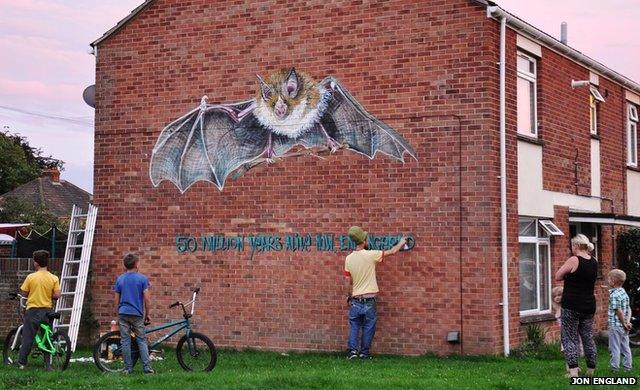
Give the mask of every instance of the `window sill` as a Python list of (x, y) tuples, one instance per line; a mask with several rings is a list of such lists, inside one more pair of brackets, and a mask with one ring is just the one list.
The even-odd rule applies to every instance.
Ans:
[(552, 313), (544, 313), (542, 314), (537, 314), (521, 316), (520, 319), (520, 324), (527, 324), (541, 322), (555, 321), (556, 319), (554, 314)]
[(590, 133), (591, 138), (597, 140), (601, 140), (601, 138), (599, 134), (596, 134)]
[(640, 167), (636, 166), (633, 166), (627, 165), (626, 169), (627, 168), (628, 170), (637, 171), (635, 172), (640, 172)]
[(538, 145), (542, 146), (545, 144), (544, 143), (541, 139), (528, 136), (521, 134), (517, 134), (517, 139), (522, 141)]

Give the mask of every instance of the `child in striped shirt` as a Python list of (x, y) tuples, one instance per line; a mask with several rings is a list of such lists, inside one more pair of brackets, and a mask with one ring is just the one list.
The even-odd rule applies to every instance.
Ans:
[(622, 287), (626, 279), (626, 273), (619, 269), (614, 269), (608, 273), (607, 280), (611, 288), (609, 292), (608, 323), (608, 330), (609, 348), (611, 356), (610, 364), (612, 370), (617, 371), (620, 365), (620, 355), (622, 355), (622, 363), (625, 371), (630, 371), (632, 367), (632, 357), (629, 342), (629, 336), (628, 332), (631, 328), (630, 317), (631, 319), (631, 311), (629, 303), (629, 296)]

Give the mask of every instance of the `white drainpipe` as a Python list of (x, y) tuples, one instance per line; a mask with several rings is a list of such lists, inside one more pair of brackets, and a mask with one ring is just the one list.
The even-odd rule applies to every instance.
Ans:
[[(501, 214), (501, 259), (502, 293), (503, 347), (504, 356), (508, 356), (510, 352), (509, 312), (508, 285), (508, 258), (507, 245), (508, 241), (507, 230), (506, 170), (506, 65), (506, 26), (507, 18), (503, 13), (500, 18), (500, 29), (499, 96), (499, 122), (500, 144), (500, 206)], [(487, 16), (490, 17), (498, 10), (498, 7), (493, 6), (487, 8)]]

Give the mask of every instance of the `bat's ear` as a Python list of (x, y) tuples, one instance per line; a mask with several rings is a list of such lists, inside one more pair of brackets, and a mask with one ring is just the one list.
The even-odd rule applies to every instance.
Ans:
[(265, 100), (269, 100), (272, 96), (273, 92), (272, 88), (258, 75), (256, 75), (259, 81), (260, 86), (262, 95)]
[(287, 77), (283, 85), (283, 94), (291, 98), (295, 98), (298, 94), (299, 90), (299, 81), (298, 76), (294, 68), (292, 68)]

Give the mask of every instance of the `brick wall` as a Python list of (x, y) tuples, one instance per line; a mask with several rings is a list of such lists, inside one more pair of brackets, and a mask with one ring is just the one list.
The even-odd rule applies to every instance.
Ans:
[(12, 252), (12, 246), (10, 245), (0, 245), (0, 258), (7, 258), (11, 256)]
[[(98, 48), (94, 202), (100, 209), (95, 245), (93, 310), (106, 328), (113, 312), (111, 285), (120, 271), (122, 254), (133, 250), (142, 256), (141, 270), (151, 278), (156, 322), (177, 315), (165, 307), (177, 298), (186, 297), (190, 286), (200, 285), (203, 289), (196, 317), (197, 327), (222, 346), (279, 349), (344, 349), (347, 335), (345, 291), (341, 274), (345, 253), (256, 253), (250, 261), (248, 253), (176, 254), (175, 235), (215, 233), (344, 233), (351, 224), (361, 224), (374, 233), (412, 232), (419, 243), (412, 252), (399, 255), (379, 267), (380, 318), (374, 351), (396, 353), (480, 353), (500, 350), (499, 246), (498, 169), (496, 34), (494, 22), (487, 19), (482, 8), (465, 1), (344, 3), (307, 2), (303, 5), (260, 2), (235, 6), (198, 1), (186, 4), (158, 0)], [(213, 102), (231, 102), (253, 97), (257, 85), (254, 75), (293, 65), (318, 79), (333, 74), (373, 114), (399, 131), (416, 148), (419, 160), (403, 165), (381, 156), (371, 162), (354, 153), (341, 152), (325, 161), (310, 158), (290, 159), (250, 172), (237, 181), (229, 181), (222, 193), (207, 183), (197, 183), (182, 196), (169, 182), (153, 189), (147, 175), (151, 150), (163, 126), (194, 107), (204, 93)], [(446, 344), (445, 337), (449, 330), (463, 330), (463, 346)]]
[[(33, 261), (30, 259), (0, 258), (0, 312), (3, 313), (0, 323), (0, 336), (4, 341), (4, 336), (14, 327), (21, 323), (21, 319), (16, 308), (18, 304), (16, 300), (8, 300), (9, 293), (14, 292), (18, 292), (22, 283), (28, 274), (33, 272)], [(59, 276), (62, 268), (62, 259), (52, 259), (49, 268), (51, 272)]]

